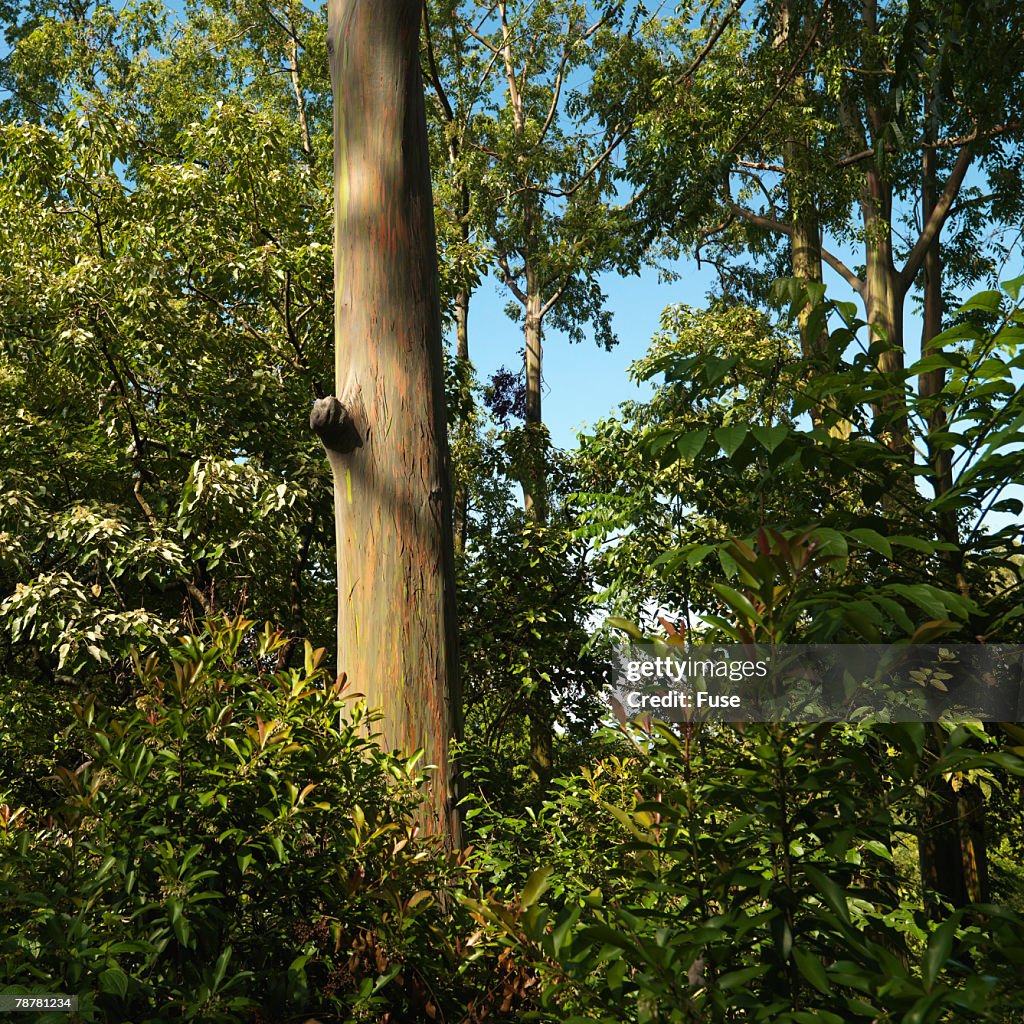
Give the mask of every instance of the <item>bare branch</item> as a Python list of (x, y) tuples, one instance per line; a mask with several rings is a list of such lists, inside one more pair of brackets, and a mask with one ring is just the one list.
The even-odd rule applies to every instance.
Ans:
[[(543, 190), (543, 194), (555, 197), (568, 198), (581, 188), (608, 159), (614, 151), (624, 140), (635, 124), (638, 115), (633, 115), (626, 120), (625, 124), (616, 125), (610, 134), (612, 139), (605, 148), (590, 164), (573, 185), (565, 189)], [(706, 59), (732, 19), (746, 0), (733, 0), (730, 8), (716, 28), (708, 42), (685, 70), (675, 79), (675, 84), (681, 84), (693, 74)]]
[(557, 72), (555, 78), (552, 99), (548, 112), (538, 138), (538, 143), (545, 138), (556, 113), (564, 80), (564, 75), (571, 47), (569, 41), (571, 34), (572, 22), (571, 15), (567, 21), (566, 31), (563, 40), (562, 51)]
[(921, 266), (927, 251), (948, 217), (950, 209), (957, 195), (972, 161), (972, 147), (969, 141), (961, 148), (942, 193), (938, 196), (919, 237), (908, 257), (904, 267), (899, 274), (900, 282), (905, 290), (909, 287)]
[(738, 160), (735, 165), (745, 169), (766, 171), (783, 174), (786, 174), (786, 169), (783, 165), (771, 164), (763, 162), (755, 161)]
[[(726, 197), (724, 201), (727, 207), (736, 215), (762, 229), (776, 233), (792, 236), (793, 232), (793, 226), (774, 218), (761, 215), (747, 209), (734, 202), (731, 198)], [(840, 259), (822, 246), (821, 251), (822, 259), (846, 281), (848, 285), (859, 294), (863, 295), (865, 286), (863, 281)]]
[(527, 302), (527, 298), (526, 294), (516, 282), (515, 277), (510, 270), (507, 258), (504, 254), (497, 255), (497, 262), (502, 274), (502, 281), (513, 293), (518, 300), (525, 306)]
[(434, 51), (432, 33), (428, 10), (429, 4), (423, 3), (423, 15), (424, 33), (428, 63), (428, 79), (434, 90), (446, 119), (450, 123), (454, 121), (454, 112), (450, 102), (441, 82)]
[(564, 294), (571, 281), (572, 277), (572, 273), (567, 273), (561, 284), (542, 307), (539, 315), (541, 319), (554, 307)]
[[(921, 139), (914, 142), (910, 148), (915, 149), (941, 149), (960, 148), (981, 139), (993, 138), (1021, 130), (1024, 126), (1022, 122), (1014, 122), (1001, 125), (997, 125), (985, 131), (976, 131), (966, 136), (950, 136), (931, 142)], [(876, 151), (870, 147), (836, 160), (833, 164), (839, 168), (851, 166), (873, 157)], [(902, 151), (897, 147), (890, 144), (885, 146), (885, 153), (894, 154)]]

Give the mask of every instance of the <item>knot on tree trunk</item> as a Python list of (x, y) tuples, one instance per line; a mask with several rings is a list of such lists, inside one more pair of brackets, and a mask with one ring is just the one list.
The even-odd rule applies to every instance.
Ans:
[(325, 448), (330, 452), (347, 454), (362, 446), (362, 441), (351, 414), (347, 407), (336, 396), (328, 396), (315, 401), (310, 414), (310, 427), (319, 437)]

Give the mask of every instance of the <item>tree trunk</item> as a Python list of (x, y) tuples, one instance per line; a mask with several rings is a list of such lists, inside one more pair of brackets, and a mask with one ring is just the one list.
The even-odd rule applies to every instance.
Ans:
[[(867, 321), (871, 328), (872, 342), (881, 346), (877, 359), (878, 368), (882, 373), (897, 374), (904, 368), (903, 336), (903, 311), (905, 288), (893, 261), (891, 225), (892, 205), (891, 187), (876, 167), (866, 172), (865, 196), (861, 203), (865, 233), (865, 269), (864, 296)], [(893, 396), (883, 400), (877, 412), (885, 415), (887, 421), (882, 429), (887, 444), (895, 451), (908, 452), (910, 444), (905, 404), (899, 397)]]
[[(942, 261), (940, 245), (940, 232), (936, 232), (924, 257), (922, 353), (923, 357), (941, 350), (941, 346), (934, 346), (934, 340), (942, 331)], [(922, 163), (922, 219), (925, 223), (934, 211), (936, 200), (936, 151), (932, 148), (924, 148)], [(932, 484), (936, 498), (952, 489), (951, 453), (948, 449), (937, 449), (929, 444), (929, 460), (932, 471)], [(921, 398), (928, 399), (940, 394), (945, 385), (946, 375), (942, 367), (919, 374), (918, 391)], [(959, 542), (959, 532), (955, 512), (946, 512), (939, 515), (939, 531), (942, 539), (954, 544)], [(945, 430), (947, 422), (944, 408), (938, 402), (928, 415), (928, 433), (937, 433)]]
[[(469, 289), (463, 288), (457, 293), (455, 301), (456, 317), (456, 356), (461, 368), (468, 369), (469, 358), (468, 325), (470, 294)], [(454, 550), (461, 555), (465, 550), (468, 528), (468, 492), (465, 484), (460, 482), (455, 485), (453, 504), (453, 536)]]
[(334, 98), (335, 294), (336, 395), (316, 402), (310, 421), (327, 449), (334, 480), (338, 582), (338, 669), (383, 717), (377, 725), (384, 748), (424, 749), (426, 764), (437, 765), (422, 823), (455, 846), (460, 839), (448, 745), (459, 725), (450, 501), (436, 251), (425, 114), (418, 58), (420, 0), (330, 0), (328, 46)]
[[(940, 917), (945, 912), (928, 893), (936, 893), (955, 907), (962, 907), (971, 902), (987, 902), (989, 898), (988, 864), (985, 822), (985, 798), (979, 787), (958, 773), (953, 776), (957, 786), (943, 777), (929, 779), (926, 783), (924, 797), (918, 816), (919, 862), (922, 884), (926, 892), (924, 906), (933, 916)], [(935, 758), (940, 755), (947, 737), (940, 726), (932, 724), (926, 740), (926, 757)]]
[[(545, 453), (546, 439), (542, 417), (542, 299), (538, 277), (528, 262), (526, 271), (527, 285), (527, 299), (524, 333), (525, 345), (526, 401), (525, 415), (527, 454), (525, 475), (523, 479), (524, 507), (528, 521), (538, 525), (546, 524), (547, 516)], [(550, 689), (539, 679), (530, 704), (530, 765), (532, 778), (543, 781), (550, 776), (553, 765), (553, 732), (554, 708)]]
[(528, 268), (527, 275), (528, 283), (524, 333), (526, 390), (525, 421), (529, 448), (526, 474), (523, 480), (524, 504), (527, 516), (533, 522), (542, 523), (546, 521), (546, 477), (542, 447), (542, 345), (541, 296), (533, 281), (534, 276)]
[[(958, 792), (944, 779), (933, 780), (926, 786), (926, 801), (919, 822), (922, 837), (919, 844), (919, 861), (923, 886), (938, 893), (959, 908), (967, 902), (985, 902), (988, 898), (987, 850), (985, 836), (985, 799), (978, 786), (963, 780)], [(922, 357), (942, 349), (933, 342), (942, 330), (942, 261), (939, 231), (935, 233), (923, 260), (923, 304)], [(936, 205), (936, 150), (925, 146), (922, 159), (922, 223), (927, 223)], [(953, 486), (950, 451), (929, 446), (932, 483), (936, 497), (948, 492)], [(926, 400), (940, 394), (945, 384), (945, 369), (937, 368), (918, 375), (918, 396)], [(943, 540), (959, 546), (959, 528), (955, 511), (939, 513), (938, 532)], [(964, 590), (962, 554), (958, 549), (943, 555), (952, 583)], [(944, 408), (937, 402), (928, 414), (928, 433), (942, 432), (948, 423)], [(934, 731), (929, 738), (931, 753), (939, 754), (943, 737)], [(926, 908), (937, 914), (933, 901), (926, 899)], [(928, 141), (934, 141), (934, 131), (928, 130)], [(926, 122), (931, 126), (935, 120), (929, 117)]]
[[(789, 218), (793, 229), (790, 237), (792, 277), (809, 284), (823, 284), (823, 268), (821, 234), (816, 198), (808, 189), (813, 176), (809, 166), (810, 138), (790, 139), (783, 144), (783, 162), (789, 207)], [(816, 368), (827, 351), (829, 336), (827, 324), (823, 322), (816, 331), (810, 322), (814, 304), (809, 300), (798, 316), (802, 358)], [(786, 50), (788, 62), (794, 56), (799, 40), (788, 0), (780, 4), (777, 14), (776, 45)], [(802, 72), (792, 81), (793, 103), (798, 108), (806, 105), (806, 80)], [(844, 419), (840, 419), (829, 428), (833, 436), (849, 437), (850, 423)], [(821, 407), (815, 406), (810, 410), (813, 426), (821, 426), (825, 419)]]
[[(822, 261), (818, 219), (813, 196), (808, 192), (807, 145), (802, 139), (788, 138), (782, 146), (790, 220), (793, 229), (790, 239), (792, 277), (810, 283), (822, 283)], [(795, 38), (799, 33), (799, 25), (794, 25), (789, 0), (782, 0), (776, 12), (775, 47), (784, 52), (788, 64), (794, 47)], [(803, 359), (811, 360), (820, 353), (824, 338), (808, 336), (807, 322), (812, 308), (809, 303), (800, 313), (798, 321)], [(806, 103), (805, 75), (801, 71), (790, 84), (793, 105), (798, 108)], [(786, 88), (786, 81), (780, 81), (780, 88)]]

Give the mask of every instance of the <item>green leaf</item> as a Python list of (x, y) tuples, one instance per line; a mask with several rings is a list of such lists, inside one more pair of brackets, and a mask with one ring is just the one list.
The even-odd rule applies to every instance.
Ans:
[(674, 431), (670, 430), (663, 430), (649, 440), (647, 448), (649, 453), (652, 457), (656, 456), (674, 439)]
[(930, 991), (938, 975), (949, 959), (960, 923), (961, 913), (957, 910), (929, 935), (927, 947), (924, 953), (922, 961), (922, 972), (926, 987)]
[(705, 428), (682, 435), (676, 441), (676, 448), (681, 458), (688, 462), (692, 462), (703, 449), (708, 437), (708, 432)]
[(931, 1016), (931, 1011), (944, 999), (945, 991), (941, 989), (920, 998), (902, 1018), (902, 1024), (925, 1024), (930, 1020), (937, 1022), (945, 1016)]
[(128, 976), (118, 967), (114, 966), (103, 970), (99, 976), (100, 987), (103, 992), (117, 996), (123, 999), (127, 993), (129, 981)]
[(839, 531), (826, 527), (820, 527), (814, 530), (812, 537), (816, 544), (816, 550), (817, 554), (837, 559), (846, 559), (848, 555), (848, 545), (846, 539)]
[(706, 544), (699, 544), (687, 550), (686, 555), (686, 562), (688, 567), (692, 568), (704, 559), (708, 554), (712, 553), (715, 549), (714, 545)]
[(614, 961), (609, 967), (607, 973), (607, 982), (609, 989), (613, 992), (618, 992), (622, 987), (623, 980), (629, 964), (621, 958)]
[(223, 980), (229, 962), (233, 953), (233, 949), (231, 945), (227, 945), (219, 955), (214, 968), (213, 979), (213, 992), (218, 991)]
[(737, 363), (739, 357), (722, 358), (709, 354), (705, 359), (703, 368), (705, 378), (709, 386), (713, 386), (721, 381)]
[(752, 427), (752, 432), (763, 447), (770, 453), (774, 452), (777, 447), (783, 442), (789, 433), (789, 428), (783, 425), (777, 425), (773, 427), (758, 426)]
[(892, 547), (888, 540), (876, 531), (868, 528), (857, 528), (849, 532), (850, 537), (864, 546), (883, 554), (887, 559), (892, 559)]
[(851, 921), (845, 893), (837, 883), (815, 867), (808, 865), (805, 869), (807, 877), (822, 896), (825, 903), (840, 919), (847, 926), (851, 926)]
[(946, 618), (948, 614), (947, 604), (942, 600), (943, 593), (926, 584), (889, 584), (885, 589), (910, 601), (928, 615), (933, 620), (941, 620)]
[(979, 311), (992, 314), (998, 314), (1002, 303), (1002, 296), (999, 291), (987, 290), (976, 294), (955, 311), (954, 317), (970, 311)]
[(553, 870), (552, 866), (543, 866), (534, 870), (527, 879), (520, 897), (520, 905), (525, 908), (532, 906), (549, 886), (549, 878)]
[(747, 426), (740, 424), (718, 428), (714, 432), (714, 437), (727, 457), (731, 457), (741, 446), (747, 435)]
[(792, 952), (793, 958), (800, 973), (808, 982), (825, 995), (831, 995), (831, 988), (825, 968), (819, 958), (814, 954), (794, 945)]
[(624, 632), (635, 639), (641, 640), (645, 637), (642, 632), (636, 624), (620, 616), (610, 616), (605, 619), (606, 625)]
[(721, 975), (718, 980), (718, 987), (725, 991), (742, 986), (770, 971), (770, 965), (763, 964), (754, 966), (743, 968)]
[(1023, 275), (1004, 282), (1001, 285), (1002, 289), (1008, 294), (1012, 301), (1017, 302), (1020, 296), (1022, 288), (1024, 285), (1024, 275)]
[(763, 620), (751, 603), (745, 596), (733, 588), (721, 583), (712, 583), (713, 588), (728, 606), (745, 621), (752, 622), (763, 626)]

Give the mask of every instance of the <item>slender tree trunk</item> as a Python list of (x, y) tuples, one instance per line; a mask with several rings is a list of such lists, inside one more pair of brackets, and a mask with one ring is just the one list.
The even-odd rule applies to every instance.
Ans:
[[(878, 370), (888, 374), (898, 374), (904, 367), (903, 336), (903, 311), (905, 289), (893, 260), (891, 224), (891, 187), (875, 167), (866, 172), (865, 196), (861, 203), (865, 233), (865, 304), (867, 321), (871, 327), (872, 342), (881, 345), (877, 360)], [(904, 401), (895, 395), (884, 400), (876, 411), (878, 415), (885, 414), (887, 421), (882, 432), (893, 451), (906, 452), (910, 446), (908, 423)]]
[[(985, 838), (985, 798), (978, 787), (964, 779), (958, 792), (945, 779), (936, 779), (926, 786), (926, 802), (920, 817), (919, 861), (923, 886), (940, 894), (957, 907), (969, 902), (985, 902), (988, 897), (987, 848)], [(942, 329), (942, 263), (940, 232), (936, 232), (925, 254), (923, 265), (923, 304), (922, 357), (942, 349), (934, 342)], [(954, 511), (939, 513), (938, 531), (941, 538), (957, 547), (944, 555), (951, 580), (964, 590), (962, 556), (959, 547), (959, 527)], [(936, 149), (925, 146), (922, 159), (922, 222), (926, 224), (936, 206)], [(937, 498), (950, 490), (953, 482), (950, 450), (928, 445), (932, 484)], [(945, 370), (940, 367), (918, 375), (919, 397), (928, 400), (940, 394), (945, 384)], [(948, 423), (944, 408), (937, 401), (928, 414), (928, 433), (942, 432)], [(937, 757), (945, 736), (933, 730), (928, 739), (928, 751)], [(928, 141), (934, 141), (933, 118), (928, 117)], [(928, 899), (925, 906), (936, 914), (939, 909)]]
[[(527, 471), (523, 480), (524, 506), (528, 521), (540, 525), (546, 523), (547, 514), (545, 454), (546, 438), (542, 416), (542, 298), (538, 276), (528, 262), (526, 274), (527, 281), (525, 326), (526, 418), (526, 442), (528, 446)], [(530, 735), (530, 768), (533, 779), (546, 780), (553, 769), (553, 734), (554, 706), (550, 691), (542, 680), (538, 680), (529, 715)]]
[[(819, 224), (813, 196), (809, 192), (809, 175), (807, 171), (807, 146), (804, 140), (792, 138), (783, 143), (783, 161), (791, 222), (793, 229), (790, 239), (792, 276), (804, 282), (822, 283), (822, 263)], [(779, 3), (776, 15), (775, 47), (784, 52), (788, 63), (799, 27), (794, 21), (788, 0)], [(808, 335), (808, 320), (812, 306), (808, 303), (801, 312), (798, 319), (803, 357), (810, 361), (820, 354), (824, 339)], [(806, 101), (805, 79), (801, 71), (790, 85), (793, 107), (802, 107)], [(787, 83), (780, 81), (780, 87), (785, 88)]]
[(426, 764), (437, 765), (423, 824), (456, 845), (460, 838), (448, 744), (459, 728), (451, 520), (436, 253), (424, 103), (418, 62), (420, 0), (330, 0), (328, 46), (334, 94), (335, 285), (336, 395), (316, 402), (310, 421), (326, 446), (334, 480), (338, 575), (338, 668), (384, 717), (377, 725), (385, 748), (424, 749)]
[[(797, 201), (791, 190), (791, 213), (793, 224), (791, 263), (793, 276), (807, 283), (822, 284), (822, 263), (818, 219), (812, 204), (797, 205)], [(828, 340), (828, 334), (826, 328), (810, 333), (808, 321), (813, 308), (809, 302), (798, 315), (802, 354), (805, 359), (814, 360), (821, 358)], [(787, 169), (798, 162), (797, 155), (787, 155), (786, 163)], [(788, 144), (787, 150), (796, 149), (796, 144)]]
[[(952, 782), (942, 777), (930, 779), (926, 784), (923, 801), (918, 815), (919, 863), (922, 885), (926, 892), (924, 906), (935, 917), (945, 913), (930, 893), (936, 894), (955, 907), (961, 907), (971, 902), (986, 902), (989, 898), (988, 862), (985, 821), (985, 800), (980, 788), (961, 776), (955, 789)], [(940, 754), (947, 736), (940, 726), (932, 724), (926, 740), (926, 756), (933, 758)]]
[[(790, 221), (793, 229), (790, 239), (792, 277), (812, 285), (823, 283), (823, 270), (821, 232), (815, 197), (809, 190), (812, 174), (808, 160), (810, 139), (790, 139), (783, 146), (783, 161), (789, 206)], [(817, 330), (810, 322), (814, 304), (809, 300), (798, 316), (802, 357), (813, 366), (821, 361), (827, 350), (829, 335), (827, 324), (823, 322)], [(782, 0), (777, 13), (776, 45), (787, 51), (787, 61), (791, 59), (800, 43), (788, 0)], [(793, 105), (799, 108), (806, 104), (806, 79), (801, 72), (792, 83)], [(849, 437), (850, 428), (848, 421), (841, 419), (830, 427), (832, 435)], [(810, 410), (813, 424), (819, 427), (824, 421), (822, 410), (816, 406)]]
[(526, 391), (525, 418), (528, 443), (530, 447), (527, 473), (523, 481), (524, 501), (527, 517), (533, 522), (544, 523), (547, 517), (546, 496), (546, 475), (543, 456), (542, 381), (542, 341), (541, 298), (534, 274), (527, 269), (527, 301), (524, 330)]
[[(468, 527), (468, 492), (464, 482), (456, 482), (453, 500), (453, 539), (455, 552), (461, 555), (465, 550)], [(466, 288), (457, 293), (455, 300), (456, 324), (456, 356), (460, 366), (467, 367), (469, 362), (468, 323), (470, 293)]]
[[(940, 245), (940, 232), (936, 232), (924, 258), (923, 302), (922, 357), (942, 350), (933, 340), (941, 333), (943, 305), (942, 292), (942, 261)], [(922, 164), (922, 219), (926, 222), (936, 206), (936, 154), (933, 148), (924, 148)], [(932, 484), (936, 497), (946, 493), (952, 488), (951, 450), (929, 446), (929, 459), (932, 470)], [(941, 393), (946, 381), (945, 370), (940, 367), (918, 375), (918, 395), (923, 399), (930, 399)], [(955, 513), (940, 513), (939, 528), (942, 539), (957, 545), (960, 538)], [(927, 417), (929, 433), (936, 433), (946, 430), (947, 419), (944, 408), (937, 402)]]

